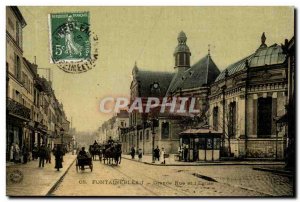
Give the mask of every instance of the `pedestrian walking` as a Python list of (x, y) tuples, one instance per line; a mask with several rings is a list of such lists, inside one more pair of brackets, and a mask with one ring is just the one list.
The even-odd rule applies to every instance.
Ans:
[(183, 157), (183, 151), (181, 146), (179, 146), (178, 151), (179, 157), (179, 161), (182, 161)]
[(160, 156), (162, 161), (161, 164), (165, 164), (165, 152), (163, 147), (160, 153)]
[(29, 151), (27, 145), (25, 144), (22, 149), (23, 159), (23, 164), (26, 164), (28, 161)]
[(35, 143), (32, 151), (32, 159), (35, 160), (38, 158), (38, 148), (36, 144)]
[(39, 161), (39, 167), (44, 167), (45, 160), (46, 156), (46, 148), (44, 142), (40, 147), (38, 151)]
[(55, 163), (55, 167), (57, 170), (58, 172), (59, 170), (59, 169), (63, 167), (62, 164), (62, 160), (63, 152), (61, 146), (57, 146), (55, 150), (54, 149)]
[(184, 151), (184, 161), (187, 162), (188, 158), (188, 150), (187, 146), (185, 146)]
[(154, 152), (155, 162), (156, 160), (160, 161), (160, 150), (158, 146), (157, 146), (155, 150), (154, 148)]
[(134, 146), (132, 146), (131, 150), (131, 154), (130, 152), (132, 159), (134, 159), (135, 155), (135, 151)]
[(141, 148), (139, 148), (138, 151), (138, 155), (139, 161), (142, 161), (142, 155), (143, 153)]
[(21, 159), (20, 158), (20, 149), (18, 144), (16, 143), (14, 144), (13, 153), (13, 158), (15, 163), (20, 163)]
[(46, 163), (50, 163), (51, 165), (51, 147), (49, 143), (48, 146), (46, 148)]
[(13, 142), (10, 148), (10, 161), (13, 162), (14, 160), (14, 144)]
[(32, 160), (32, 152), (29, 151), (28, 154), (27, 162), (28, 160), (28, 162)]

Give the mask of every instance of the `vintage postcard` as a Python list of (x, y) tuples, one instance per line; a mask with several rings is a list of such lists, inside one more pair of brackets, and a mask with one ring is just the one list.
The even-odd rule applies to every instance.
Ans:
[(116, 7), (102, 6), (6, 6), (6, 195), (10, 197), (38, 196), (53, 197), (59, 196), (138, 197), (295, 197), (296, 172), (295, 125), (296, 112), (295, 85), (295, 7), (209, 7), (193, 6), (187, 7), (155, 6)]

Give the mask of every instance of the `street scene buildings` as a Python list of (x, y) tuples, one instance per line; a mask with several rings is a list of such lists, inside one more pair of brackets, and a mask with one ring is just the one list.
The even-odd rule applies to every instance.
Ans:
[[(6, 144), (7, 196), (155, 196), (188, 197), (192, 196), (295, 197), (295, 111), (296, 107), (295, 92), (295, 41), (294, 30), (281, 34), (278, 28), (253, 27), (253, 32), (245, 38), (238, 37), (231, 42), (220, 34), (213, 40), (223, 42), (218, 55), (214, 53), (215, 46), (200, 40), (205, 35), (212, 34), (211, 30), (203, 28), (203, 32), (192, 30), (194, 16), (200, 11), (195, 8), (189, 16), (187, 8), (161, 8), (157, 20), (148, 17), (154, 15), (156, 8), (130, 8), (73, 7), (47, 8), (7, 6), (6, 11)], [(32, 48), (33, 58), (25, 57), (24, 44), (28, 44), (22, 30), (31, 23), (30, 31), (41, 39), (33, 41), (31, 46), (41, 46), (36, 54), (43, 57), (38, 61)], [(144, 45), (137, 38), (136, 29), (149, 27), (135, 18), (135, 14), (154, 22)], [(291, 8), (264, 8), (272, 9), (259, 14), (282, 12), (293, 19), (295, 11)], [(122, 107), (105, 114), (101, 107), (104, 99), (112, 101), (103, 107), (106, 111), (115, 102)], [(160, 16), (162, 21), (176, 15), (181, 16), (172, 21), (174, 25), (168, 22), (156, 29)], [(140, 57), (132, 53), (139, 46), (146, 62), (139, 63)], [(238, 55), (219, 66), (219, 61), (232, 54)], [(234, 15), (227, 17), (232, 20), (240, 17), (240, 12), (232, 8)], [(51, 23), (58, 29), (50, 31), (41, 23)], [(167, 24), (171, 34), (159, 33)], [(172, 46), (173, 50), (156, 48), (158, 38), (160, 47)], [(243, 8), (254, 17), (259, 11)], [(111, 22), (98, 22), (102, 15), (106, 16)], [(145, 49), (150, 36), (156, 39)], [(128, 18), (133, 18), (135, 23), (124, 22)], [(221, 30), (229, 32), (227, 27), (219, 25)], [(293, 24), (288, 19), (279, 24)], [(204, 46), (206, 51), (199, 51), (198, 46)], [(59, 61), (53, 60), (53, 54), (57, 54)], [(82, 58), (82, 54), (90, 58), (86, 61)], [(43, 152), (47, 146), (47, 159)], [(161, 54), (165, 54), (163, 59), (158, 59)], [(116, 18), (115, 12), (123, 18)], [(150, 50), (151, 54), (147, 55), (145, 50)], [(221, 11), (222, 7), (212, 8)], [(158, 57), (149, 59), (149, 55)], [(169, 35), (176, 36), (169, 40)], [(117, 101), (121, 97), (123, 103)], [(238, 49), (235, 53), (229, 52)]]
[[(187, 44), (188, 37), (183, 31), (178, 34), (178, 44), (174, 53), (174, 73), (145, 71), (135, 64), (132, 71), (133, 79), (130, 88), (132, 101), (137, 97), (145, 98), (150, 97), (196, 97), (197, 101), (195, 107), (201, 111), (197, 114), (186, 114), (182, 115), (166, 113), (154, 116), (136, 111), (129, 114), (129, 125), (122, 128), (111, 121), (105, 122), (106, 127), (116, 128), (105, 138), (111, 137), (122, 142), (123, 152), (130, 153), (130, 147), (142, 148), (145, 154), (152, 154), (154, 140), (154, 145), (164, 149), (168, 154), (178, 154), (181, 148), (187, 147), (189, 151), (187, 158), (191, 161), (197, 161), (204, 158), (199, 156), (201, 147), (207, 147), (211, 140), (212, 145), (210, 149), (217, 149), (221, 157), (230, 157), (239, 159), (250, 158), (264, 158), (284, 160), (287, 156), (288, 140), (287, 110), (289, 105), (288, 92), (288, 61), (290, 56), (287, 48), (294, 39), (282, 41), (282, 45), (274, 44), (267, 46), (265, 33), (256, 39), (261, 41), (261, 45), (255, 49), (252, 54), (230, 65), (221, 72), (213, 60), (209, 50), (207, 55), (191, 66), (190, 58), (191, 52)], [(208, 130), (202, 135), (209, 132), (222, 134), (219, 138), (201, 138), (201, 132), (201, 127)], [(152, 132), (151, 124), (154, 117), (157, 121), (157, 125)], [(182, 133), (189, 136), (189, 138), (181, 138)], [(116, 135), (121, 128), (121, 136)], [(200, 136), (194, 139), (196, 133)]]
[(69, 133), (70, 123), (64, 111), (63, 104), (57, 100), (52, 85), (51, 81), (43, 77), (38, 74), (39, 69), (44, 69), (47, 67), (40, 67), (36, 64), (23, 57), (23, 37), (22, 30), (27, 24), (18, 7), (13, 6), (6, 8), (6, 61), (6, 109), (7, 113), (6, 144), (6, 160), (9, 162), (23, 162), (24, 151), (28, 157), (32, 159), (32, 153), (34, 149), (38, 149), (42, 144), (49, 145), (51, 149), (58, 144), (64, 144), (68, 150), (73, 146), (72, 136)]

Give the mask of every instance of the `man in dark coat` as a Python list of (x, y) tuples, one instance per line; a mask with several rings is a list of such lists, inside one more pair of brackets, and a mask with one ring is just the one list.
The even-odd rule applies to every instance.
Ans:
[(159, 162), (160, 160), (160, 150), (158, 146), (156, 147), (158, 148), (154, 149), (154, 155), (156, 161), (156, 158)]
[(79, 152), (79, 156), (84, 157), (88, 157), (86, 150), (85, 152), (85, 147), (82, 147), (81, 151)]
[(54, 150), (55, 162), (55, 167), (57, 170), (58, 172), (59, 170), (59, 169), (63, 167), (62, 164), (62, 157), (64, 153), (63, 152), (61, 147), (60, 146), (56, 146), (58, 147)]
[[(85, 152), (85, 147), (82, 147), (82, 148), (78, 155), (78, 158), (83, 158), (83, 159), (88, 157), (88, 155), (86, 151)], [(84, 170), (84, 165), (81, 165), (81, 170)]]
[(132, 159), (134, 159), (135, 155), (135, 150), (133, 146), (132, 145), (131, 151), (130, 155), (131, 154)]
[(51, 147), (49, 143), (48, 146), (46, 148), (46, 163), (50, 163), (51, 165)]
[(44, 142), (40, 147), (38, 152), (39, 156), (39, 167), (44, 167), (44, 164), (46, 156), (46, 148)]
[(97, 146), (98, 146), (98, 144), (96, 140), (95, 141), (93, 145), (94, 147)]
[(36, 144), (35, 143), (32, 151), (32, 160), (36, 160), (38, 157), (38, 149)]
[(114, 141), (110, 135), (108, 142), (109, 145), (112, 146), (114, 142)]
[(187, 162), (188, 158), (188, 148), (186, 146), (184, 149), (184, 161)]
[(27, 145), (25, 144), (22, 149), (23, 157), (23, 164), (26, 164), (28, 160), (29, 153)]

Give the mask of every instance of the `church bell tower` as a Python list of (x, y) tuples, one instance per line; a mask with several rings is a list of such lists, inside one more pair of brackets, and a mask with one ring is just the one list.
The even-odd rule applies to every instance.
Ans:
[(175, 49), (174, 53), (175, 63), (175, 67), (173, 67), (179, 71), (184, 70), (190, 68), (190, 59), (191, 53), (188, 46), (186, 44), (187, 39), (186, 35), (182, 30), (177, 37), (178, 43), (177, 47)]

